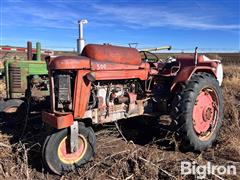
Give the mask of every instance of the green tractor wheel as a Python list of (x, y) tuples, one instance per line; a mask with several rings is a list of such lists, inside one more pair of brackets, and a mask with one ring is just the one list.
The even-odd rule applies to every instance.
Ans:
[(0, 101), (0, 118), (7, 123), (7, 124), (12, 126), (13, 125), (20, 121), (24, 120), (25, 117), (27, 112), (27, 106), (25, 102), (21, 100), (17, 99), (9, 99), (11, 100), (4, 101)]

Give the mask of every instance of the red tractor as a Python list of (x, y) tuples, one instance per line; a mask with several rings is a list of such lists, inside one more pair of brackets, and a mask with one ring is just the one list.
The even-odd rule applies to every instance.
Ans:
[(148, 59), (145, 52), (140, 53), (137, 49), (117, 46), (89, 44), (85, 46), (80, 56), (62, 56), (48, 61), (48, 66), (50, 82), (51, 104), (51, 111), (47, 112), (43, 112), (43, 121), (56, 129), (52, 134), (47, 137), (43, 147), (43, 158), (45, 163), (49, 169), (58, 174), (71, 170), (89, 161), (93, 155), (95, 150), (96, 138), (93, 130), (91, 126), (95, 124), (113, 122), (122, 119), (148, 114), (158, 117), (163, 114), (171, 116), (171, 124), (180, 135), (186, 144), (195, 150), (201, 151), (211, 146), (216, 139), (218, 133), (222, 123), (223, 115), (223, 98), (220, 86), (222, 81), (223, 72), (220, 60), (213, 60), (203, 55), (199, 56), (196, 52), (193, 56), (182, 55), (175, 58), (170, 58), (163, 62), (159, 60)]

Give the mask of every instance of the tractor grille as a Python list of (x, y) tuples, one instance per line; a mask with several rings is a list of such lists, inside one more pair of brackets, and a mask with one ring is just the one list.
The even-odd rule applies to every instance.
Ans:
[(21, 88), (21, 71), (20, 67), (10, 67), (10, 76), (11, 82), (10, 80), (11, 84), (11, 87), (14, 88)]
[(55, 94), (57, 95), (59, 103), (60, 102), (71, 101), (71, 79), (70, 75), (67, 75), (59, 74), (55, 76), (55, 84), (56, 82), (55, 90)]
[(54, 78), (54, 89), (53, 89), (55, 93), (55, 101), (53, 98), (52, 100), (56, 102), (55, 105), (55, 107), (53, 107), (54, 110), (64, 112), (62, 111), (67, 112), (72, 110), (72, 96), (71, 96), (73, 92), (72, 92), (73, 78), (70, 73), (68, 73), (60, 74), (56, 72), (53, 74)]

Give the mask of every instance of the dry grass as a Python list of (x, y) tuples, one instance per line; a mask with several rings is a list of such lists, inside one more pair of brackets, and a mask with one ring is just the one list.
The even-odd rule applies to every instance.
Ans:
[(220, 148), (218, 152), (220, 156), (222, 156), (229, 159), (229, 160), (233, 160), (236, 159), (239, 163), (240, 159), (240, 67), (236, 66), (226, 66), (224, 69), (224, 80), (223, 84), (224, 102), (225, 103), (224, 108), (224, 114), (225, 120), (223, 126), (223, 128), (220, 134), (221, 139), (220, 140), (219, 146)]
[(240, 67), (236, 66), (228, 66), (223, 70), (225, 71), (224, 76), (223, 89), (225, 106), (224, 110), (224, 114), (227, 121), (228, 125), (233, 125), (239, 128), (240, 110)]
[(0, 100), (6, 96), (5, 89), (5, 87), (6, 89), (5, 84), (3, 79), (0, 79)]

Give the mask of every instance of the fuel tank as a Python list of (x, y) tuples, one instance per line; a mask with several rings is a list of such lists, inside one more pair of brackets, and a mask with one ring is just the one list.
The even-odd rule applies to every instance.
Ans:
[(137, 49), (133, 48), (123, 47), (119, 46), (107, 45), (89, 44), (84, 47), (84, 48), (81, 55), (93, 59), (97, 61), (104, 62), (109, 62), (126, 64), (133, 65), (140, 65), (142, 61), (141, 58), (141, 57)]

